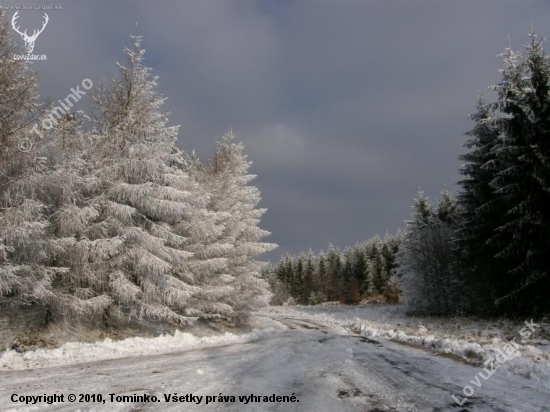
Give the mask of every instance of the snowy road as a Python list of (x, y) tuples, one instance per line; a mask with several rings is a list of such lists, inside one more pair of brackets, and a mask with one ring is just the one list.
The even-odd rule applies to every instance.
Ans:
[[(346, 334), (314, 323), (299, 320), (281, 319), (288, 329), (264, 339), (248, 343), (166, 355), (111, 360), (70, 366), (20, 371), (0, 372), (0, 410), (121, 411), (175, 410), (180, 411), (415, 411), (550, 411), (550, 394), (544, 392), (540, 384), (517, 376), (508, 377), (498, 372), (482, 384), (468, 403), (458, 408), (450, 394), (461, 394), (463, 386), (469, 383), (481, 369), (392, 342), (371, 340), (357, 335)], [(54, 394), (70, 394), (102, 394), (106, 404), (72, 403), (25, 405), (10, 402), (11, 396)], [(234, 395), (237, 402), (205, 404), (205, 398), (198, 404), (165, 402), (164, 394), (205, 396)], [(238, 403), (238, 395), (296, 395), (299, 403)], [(158, 396), (160, 403), (120, 403), (108, 401), (110, 392), (119, 395), (146, 394)]]

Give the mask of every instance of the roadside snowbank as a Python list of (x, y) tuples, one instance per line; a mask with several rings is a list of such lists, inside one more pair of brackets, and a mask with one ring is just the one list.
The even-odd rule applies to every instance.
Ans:
[(374, 305), (358, 307), (354, 306), (335, 305), (331, 306), (312, 306), (270, 307), (256, 313), (274, 318), (291, 318), (309, 320), (350, 331), (369, 337), (385, 339), (406, 343), (433, 350), (439, 353), (456, 355), (469, 362), (481, 365), (488, 359), (493, 358), (513, 339), (519, 344), (518, 350), (521, 356), (509, 359), (501, 367), (510, 374), (517, 374), (546, 384), (550, 389), (550, 329), (547, 323), (535, 329), (535, 332), (523, 339), (519, 332), (526, 324), (503, 319), (493, 321), (464, 317), (443, 318), (427, 317), (407, 317), (403, 307), (399, 305)]
[(67, 343), (55, 349), (39, 349), (22, 353), (11, 350), (0, 352), (0, 370), (10, 370), (39, 368), (120, 358), (134, 356), (143, 356), (198, 349), (238, 343), (244, 343), (264, 338), (277, 332), (280, 328), (269, 327), (256, 330), (249, 333), (239, 335), (231, 333), (226, 333), (222, 335), (203, 337), (197, 337), (189, 333), (176, 331), (174, 335), (165, 335), (153, 338), (143, 338), (137, 337), (116, 341), (109, 339), (95, 343), (85, 343), (73, 342)]

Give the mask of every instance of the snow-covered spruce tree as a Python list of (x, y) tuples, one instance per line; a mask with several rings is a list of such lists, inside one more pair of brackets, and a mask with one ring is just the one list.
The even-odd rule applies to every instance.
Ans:
[[(7, 28), (4, 22), (5, 13), (0, 11), (0, 212), (0, 304), (4, 313), (10, 312), (10, 305), (30, 305), (43, 310), (46, 316), (45, 321), (49, 318), (49, 309), (59, 301), (52, 289), (52, 281), (65, 270), (57, 266), (55, 260), (60, 248), (50, 237), (50, 225), (48, 219), (51, 212), (48, 202), (48, 192), (41, 186), (42, 178), (49, 170), (41, 155), (43, 145), (41, 141), (32, 137), (31, 128), (36, 125), (39, 115), (37, 84), (36, 76), (27, 62), (12, 59), (16, 47), (10, 36), (11, 30)], [(25, 151), (28, 147), (31, 138), (33, 146), (31, 150)], [(20, 140), (26, 143), (19, 147)]]
[(281, 258), (277, 266), (276, 273), (277, 279), (288, 286), (290, 286), (290, 280), (292, 277), (292, 263), (290, 255), (286, 254), (281, 257)]
[(364, 248), (359, 245), (354, 248), (354, 257), (352, 273), (353, 271), (353, 277), (357, 283), (360, 297), (362, 297), (368, 292), (370, 288), (369, 269), (367, 260)]
[(382, 255), (384, 260), (386, 272), (388, 273), (390, 277), (393, 275), (397, 265), (395, 261), (396, 255), (398, 251), (399, 247), (403, 240), (403, 235), (401, 231), (398, 231), (395, 235), (385, 234), (384, 241), (382, 249)]
[(369, 270), (372, 277), (372, 283), (373, 289), (376, 293), (381, 294), (385, 291), (386, 284), (389, 278), (389, 274), (386, 267), (383, 254), (383, 249), (384, 243), (381, 238), (377, 235), (370, 242), (371, 258)]
[(315, 291), (314, 276), (315, 267), (314, 266), (314, 258), (313, 253), (310, 249), (305, 257), (304, 272), (302, 295), (302, 301), (309, 304), (310, 298)]
[(303, 303), (304, 277), (304, 267), (305, 263), (304, 260), (304, 256), (305, 255), (301, 254), (293, 259), (292, 272), (291, 289), (293, 293), (293, 297), (297, 303)]
[(328, 248), (326, 256), (328, 285), (329, 289), (328, 288), (327, 299), (329, 301), (337, 301), (339, 298), (339, 281), (341, 269), (342, 268), (341, 255), (339, 249), (330, 244)]
[(266, 281), (259, 276), (262, 264), (254, 259), (257, 255), (273, 250), (277, 245), (259, 241), (270, 233), (258, 227), (261, 216), (265, 213), (266, 209), (257, 208), (260, 198), (260, 191), (255, 187), (248, 184), (256, 177), (248, 173), (250, 164), (243, 152), (245, 146), (241, 143), (236, 143), (234, 134), (230, 131), (217, 141), (214, 154), (210, 164), (209, 189), (212, 194), (209, 209), (214, 212), (225, 212), (227, 216), (223, 223), (224, 229), (220, 242), (235, 246), (229, 251), (227, 273), (234, 278), (229, 285), (234, 288), (228, 302), (236, 311), (252, 309), (268, 305), (271, 297)]
[(93, 273), (86, 276), (79, 276), (79, 270), (73, 267), (76, 237), (80, 236), (90, 221), (97, 217), (97, 212), (89, 205), (89, 200), (100, 187), (100, 181), (93, 172), (91, 161), (92, 142), (89, 134), (84, 131), (81, 113), (68, 114), (52, 120), (55, 126), (45, 133), (42, 159), (48, 165), (48, 173), (41, 174), (39, 180), (42, 196), (49, 206), (51, 224), (49, 234), (59, 249), (54, 261), (58, 266), (66, 268), (62, 273), (56, 276), (53, 282), (53, 290), (56, 296), (54, 304), (50, 305), (51, 318), (58, 320), (67, 319), (98, 317), (102, 315), (101, 309), (108, 299), (103, 292), (97, 292), (101, 287)]
[[(358, 266), (356, 264), (356, 255), (357, 247), (353, 246), (345, 249), (344, 254), (345, 263), (342, 270), (341, 289), (341, 294), (344, 302), (350, 304), (356, 304), (360, 302), (361, 298), (360, 287), (361, 273), (357, 273)], [(355, 277), (358, 275), (359, 279)]]
[(194, 276), (188, 263), (192, 253), (184, 250), (186, 239), (174, 232), (174, 227), (191, 208), (199, 208), (204, 200), (190, 191), (189, 180), (181, 167), (181, 154), (174, 148), (178, 127), (169, 127), (167, 115), (161, 110), (165, 99), (156, 91), (157, 79), (143, 63), (144, 55), (140, 37), (133, 37), (134, 47), (125, 49), (127, 65), (118, 64), (120, 76), (107, 85), (99, 84), (93, 96), (95, 106), (94, 127), (93, 173), (101, 183), (87, 205), (66, 210), (61, 220), (78, 224), (64, 231), (65, 236), (73, 236), (70, 255), (71, 275), (85, 286), (83, 293), (96, 298), (95, 307), (87, 309), (110, 323), (145, 317), (187, 323), (195, 319), (194, 314), (187, 313), (191, 297), (201, 289), (194, 284)]
[(208, 190), (208, 172), (194, 154), (184, 156), (183, 169), (188, 177), (189, 192), (194, 193), (195, 201), (200, 200), (200, 207), (189, 207), (186, 213), (174, 227), (175, 233), (186, 238), (185, 249), (193, 254), (188, 263), (190, 271), (193, 275), (193, 284), (200, 286), (200, 290), (191, 297), (186, 313), (203, 318), (227, 318), (234, 314), (234, 310), (230, 303), (230, 297), (234, 290), (231, 284), (234, 279), (228, 272), (228, 257), (234, 249), (234, 244), (226, 243), (228, 239), (223, 237), (225, 225), (224, 223), (230, 216), (227, 212), (207, 210), (212, 196)]
[(343, 263), (342, 268), (340, 274), (339, 295), (339, 299), (340, 303), (348, 304), (351, 303), (351, 282), (353, 273), (352, 258), (352, 253), (351, 248), (346, 248), (343, 252)]
[(329, 288), (329, 280), (327, 274), (327, 264), (325, 252), (321, 252), (318, 257), (317, 266), (317, 285), (319, 290), (318, 294), (321, 299), (322, 296), (322, 301), (326, 301), (328, 296)]
[(456, 210), (453, 200), (448, 192), (442, 192), (442, 197), (436, 210), (433, 210), (429, 199), (420, 191), (414, 203), (414, 220), (408, 222), (404, 241), (401, 245), (397, 257), (398, 268), (397, 273), (401, 278), (401, 286), (403, 291), (405, 303), (410, 313), (423, 314), (435, 314), (442, 315), (451, 313), (458, 309), (458, 297), (461, 291), (459, 283), (453, 270), (455, 260), (451, 244), (454, 234), (454, 229), (453, 225), (456, 220)]
[(498, 108), (500, 115), (495, 121), (503, 135), (495, 149), (500, 168), (491, 184), (507, 211), (503, 224), (496, 229), (496, 234), (491, 240), (491, 244), (499, 248), (496, 257), (506, 264), (508, 271), (502, 274), (498, 282), (497, 304), (505, 313), (544, 313), (550, 311), (550, 305), (547, 295), (550, 285), (550, 207), (550, 134), (550, 60), (543, 50), (543, 40), (532, 32), (526, 50), (527, 57), (523, 60), (519, 54), (507, 49), (505, 55), (505, 67), (502, 71), (503, 81), (493, 87), (499, 95)]

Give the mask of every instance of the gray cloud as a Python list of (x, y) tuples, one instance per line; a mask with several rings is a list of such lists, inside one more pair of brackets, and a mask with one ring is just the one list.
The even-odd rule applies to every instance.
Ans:
[[(379, 1), (224, 1), (216, 0), (108, 2), (104, 1), (71, 1), (62, 11), (50, 13), (50, 24), (37, 42), (36, 51), (48, 53), (48, 61), (35, 64), (41, 79), (42, 92), (56, 100), (66, 96), (69, 89), (87, 77), (95, 80), (116, 72), (115, 62), (122, 58), (122, 47), (130, 44), (129, 34), (144, 34), (147, 62), (160, 77), (159, 88), (167, 96), (174, 123), (182, 123), (180, 141), (187, 149), (196, 149), (201, 157), (208, 158), (215, 138), (231, 127), (246, 144), (263, 198), (262, 205), (268, 208), (262, 226), (273, 233), (269, 240), (282, 246), (266, 258), (276, 260), (281, 253), (325, 248), (329, 242), (343, 246), (363, 240), (377, 233), (394, 232), (410, 215), (410, 203), (420, 185), (432, 197), (445, 186), (455, 190), (463, 133), (472, 127), (466, 116), (474, 110), (477, 93), (487, 93), (487, 87), (498, 80), (501, 61), (498, 56), (508, 44), (508, 35), (514, 49), (526, 43), (530, 23), (545, 36), (550, 15), (550, 3), (543, 1)], [(40, 20), (40, 12), (21, 13), (24, 18)]]

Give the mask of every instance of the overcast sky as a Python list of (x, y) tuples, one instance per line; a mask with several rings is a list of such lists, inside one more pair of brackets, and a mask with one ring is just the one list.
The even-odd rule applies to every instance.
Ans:
[[(264, 259), (275, 261), (285, 252), (297, 253), (310, 248), (317, 252), (331, 243), (343, 247), (379, 234), (394, 233), (411, 214), (410, 206), (419, 186), (432, 198), (446, 187), (455, 192), (463, 134), (473, 126), (467, 117), (475, 109), (476, 96), (499, 80), (500, 54), (509, 43), (517, 50), (527, 42), (530, 24), (543, 36), (549, 36), (550, 4), (547, 0), (377, 1), (326, 0), (308, 1), (271, 0), (91, 1), (64, 1), (62, 11), (49, 11), (49, 25), (37, 39), (34, 54), (47, 54), (47, 61), (36, 62), (42, 96), (54, 100), (62, 99), (86, 77), (94, 81), (116, 73), (116, 62), (121, 60), (123, 47), (131, 45), (129, 34), (143, 35), (147, 63), (159, 77), (159, 89), (167, 98), (173, 124), (182, 124), (179, 140), (187, 150), (195, 149), (201, 158), (209, 158), (215, 138), (231, 128), (245, 144), (267, 212), (261, 226), (273, 233), (267, 240), (281, 245)], [(19, 25), (30, 32), (41, 25), (41, 11), (20, 11)]]

